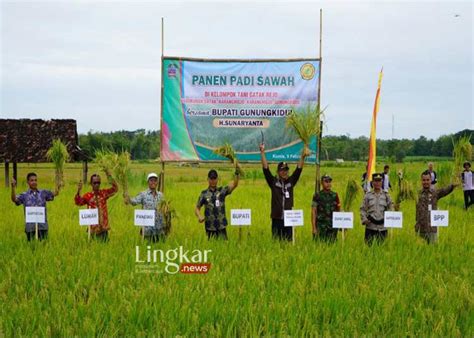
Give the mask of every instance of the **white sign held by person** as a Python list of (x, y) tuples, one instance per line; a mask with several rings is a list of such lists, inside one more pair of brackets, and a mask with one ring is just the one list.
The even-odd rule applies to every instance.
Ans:
[(142, 226), (140, 227), (147, 226), (154, 226), (155, 224), (155, 214), (156, 214), (155, 210), (137, 210), (139, 209), (135, 210), (135, 218), (134, 216), (135, 222), (135, 226)]
[(348, 229), (352, 229), (353, 227), (353, 212), (333, 212), (333, 216), (332, 218), (333, 224), (333, 228)]
[(236, 226), (247, 226), (251, 225), (251, 210), (249, 209), (231, 209), (231, 225)]
[(402, 228), (403, 220), (403, 216), (402, 212), (385, 211), (384, 216), (384, 227), (389, 228)]
[(26, 223), (45, 223), (46, 216), (45, 215), (45, 208), (43, 207), (25, 207), (25, 217)]
[(286, 227), (303, 226), (304, 224), (303, 210), (285, 210), (284, 213), (284, 226)]
[(99, 218), (98, 209), (81, 209), (83, 210), (79, 210), (79, 222), (80, 226), (87, 226), (92, 225), (99, 224)]
[(447, 227), (449, 223), (449, 211), (445, 210), (431, 210), (430, 214), (431, 222), (431, 226), (436, 227)]

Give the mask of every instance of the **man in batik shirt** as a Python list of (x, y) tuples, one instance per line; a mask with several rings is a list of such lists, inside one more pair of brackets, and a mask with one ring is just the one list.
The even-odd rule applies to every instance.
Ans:
[(17, 183), (16, 183), (15, 179), (12, 179), (11, 188), (11, 199), (17, 206), (22, 205), (25, 207), (45, 207), (45, 223), (37, 223), (38, 231), (36, 235), (36, 223), (25, 223), (25, 231), (28, 241), (30, 241), (36, 237), (40, 241), (47, 238), (48, 234), (48, 225), (47, 218), (46, 203), (55, 199), (53, 198), (59, 194), (59, 191), (56, 187), (54, 193), (48, 190), (39, 190), (37, 186), (37, 175), (34, 173), (27, 173), (27, 182), (29, 189), (17, 196), (15, 191)]
[(148, 189), (140, 193), (136, 197), (130, 198), (127, 194), (125, 197), (125, 204), (130, 204), (134, 206), (140, 204), (144, 210), (155, 210), (155, 222), (154, 226), (143, 227), (140, 232), (144, 231), (144, 237), (149, 241), (153, 242), (157, 242), (160, 240), (164, 240), (165, 236), (163, 225), (163, 217), (159, 209), (159, 204), (164, 198), (163, 194), (159, 191), (157, 191), (158, 181), (158, 175), (155, 173), (150, 173), (147, 178), (148, 185)]
[[(195, 209), (195, 214), (199, 221), (201, 223), (205, 222), (205, 228), (208, 239), (215, 238), (219, 238), (227, 240), (227, 236), (226, 227), (228, 223), (227, 221), (225, 209), (225, 198), (232, 193), (233, 190), (238, 186), (239, 178), (239, 172), (236, 170), (233, 183), (232, 181), (228, 186), (222, 187), (217, 187), (218, 179), (218, 175), (216, 170), (213, 169), (208, 172), (208, 183), (209, 185), (207, 189), (202, 191), (198, 199)], [(205, 216), (203, 217), (200, 212), (203, 205), (205, 208)]]
[(79, 182), (78, 189), (75, 199), (75, 204), (79, 206), (87, 205), (88, 209), (98, 209), (99, 217), (99, 224), (92, 225), (90, 230), (92, 237), (101, 240), (105, 242), (108, 241), (108, 232), (110, 229), (108, 219), (107, 200), (118, 191), (118, 185), (109, 172), (106, 173), (108, 179), (111, 183), (112, 187), (108, 189), (100, 189), (101, 179), (98, 174), (92, 174), (90, 181), (93, 190), (81, 196), (82, 181)]

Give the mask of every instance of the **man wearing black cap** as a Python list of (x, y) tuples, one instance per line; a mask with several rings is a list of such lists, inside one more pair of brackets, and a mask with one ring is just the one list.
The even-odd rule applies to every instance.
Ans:
[(372, 178), (373, 190), (366, 193), (360, 209), (361, 223), (366, 226), (365, 235), (365, 241), (370, 246), (375, 239), (383, 243), (387, 235), (387, 230), (384, 226), (384, 212), (393, 210), (393, 203), (388, 192), (382, 191), (382, 183), (383, 175), (379, 173), (373, 173)]
[(322, 190), (313, 196), (312, 207), (312, 215), (311, 219), (312, 223), (313, 238), (322, 240), (328, 242), (336, 242), (338, 229), (333, 229), (332, 220), (333, 212), (339, 212), (341, 206), (339, 197), (337, 193), (331, 190), (332, 179), (328, 174), (321, 177), (322, 186)]
[(260, 145), (261, 161), (264, 175), (267, 183), (271, 190), (271, 207), (272, 233), (273, 237), (279, 239), (292, 240), (292, 227), (284, 227), (284, 210), (291, 210), (293, 206), (293, 190), (301, 174), (306, 155), (304, 151), (302, 152), (301, 157), (296, 169), (291, 176), (288, 175), (289, 169), (287, 162), (279, 162), (277, 169), (277, 177), (271, 174), (265, 154), (265, 147), (263, 143)]
[[(218, 179), (218, 175), (216, 170), (212, 169), (208, 172), (208, 181), (209, 185), (207, 189), (201, 192), (195, 208), (195, 214), (199, 221), (201, 223), (205, 222), (205, 228), (208, 238), (208, 239), (215, 238), (219, 238), (227, 240), (227, 236), (226, 227), (228, 223), (226, 218), (225, 201), (226, 196), (230, 195), (234, 189), (238, 186), (239, 180), (239, 173), (236, 169), (233, 182), (231, 182), (228, 186), (222, 187), (217, 187)], [(202, 206), (205, 206), (205, 216), (203, 217), (200, 212)]]
[(462, 184), (463, 188), (465, 205), (465, 209), (467, 210), (469, 206), (474, 204), (474, 177), (473, 173), (470, 168), (471, 168), (471, 164), (468, 162), (463, 163), (464, 170), (461, 174)]

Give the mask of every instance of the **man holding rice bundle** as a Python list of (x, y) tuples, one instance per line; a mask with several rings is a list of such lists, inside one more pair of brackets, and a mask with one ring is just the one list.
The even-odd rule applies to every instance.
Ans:
[(294, 202), (293, 190), (299, 179), (302, 172), (305, 158), (309, 153), (303, 150), (298, 164), (291, 176), (288, 175), (289, 171), (288, 163), (284, 162), (279, 162), (277, 169), (277, 176), (273, 176), (270, 170), (265, 154), (265, 145), (260, 143), (261, 161), (264, 175), (267, 183), (271, 190), (271, 208), (272, 230), (273, 238), (283, 240), (292, 241), (293, 235), (292, 227), (284, 227), (284, 210), (291, 210), (293, 206)]
[(141, 204), (143, 209), (148, 210), (156, 210), (155, 218), (155, 222), (154, 226), (144, 227), (139, 231), (144, 231), (144, 238), (152, 242), (157, 242), (165, 239), (165, 235), (163, 225), (163, 217), (158, 207), (160, 203), (164, 198), (163, 194), (159, 191), (157, 191), (158, 181), (158, 175), (155, 173), (150, 173), (147, 178), (148, 185), (148, 189), (140, 193), (134, 198), (129, 197), (128, 193), (125, 193), (125, 204), (130, 204), (133, 206)]
[(419, 192), (419, 196), (416, 205), (416, 220), (415, 229), (418, 235), (425, 240), (428, 244), (437, 242), (438, 238), (438, 232), (437, 227), (431, 227), (431, 210), (437, 210), (437, 201), (442, 198), (451, 193), (456, 185), (450, 184), (449, 186), (439, 189), (434, 188), (432, 184), (432, 176), (430, 171), (426, 170), (421, 175), (422, 190)]
[(30, 241), (36, 237), (39, 240), (47, 239), (48, 233), (48, 227), (46, 206), (46, 202), (53, 201), (55, 196), (58, 196), (59, 192), (59, 188), (57, 186), (54, 192), (47, 190), (38, 190), (37, 177), (36, 173), (27, 173), (27, 182), (29, 189), (17, 196), (15, 191), (17, 183), (13, 177), (11, 184), (11, 199), (17, 206), (22, 205), (25, 207), (45, 207), (45, 223), (25, 223), (25, 231), (28, 241)]
[(471, 170), (471, 166), (470, 162), (466, 162), (463, 164), (464, 170), (461, 174), (461, 179), (463, 187), (464, 198), (465, 204), (465, 208), (466, 210), (470, 207), (469, 206), (474, 204), (474, 176), (472, 171)]
[[(240, 171), (236, 169), (233, 182), (229, 183), (229, 185), (224, 187), (218, 187), (218, 175), (216, 170), (212, 169), (208, 172), (208, 188), (202, 191), (198, 199), (195, 209), (195, 214), (200, 223), (205, 223), (205, 228), (208, 239), (214, 238), (228, 240), (227, 235), (226, 228), (228, 224), (225, 208), (225, 199), (238, 185), (239, 181)], [(205, 207), (205, 213), (204, 217), (201, 215), (200, 211), (203, 206)]]
[(381, 243), (387, 238), (387, 230), (384, 226), (384, 215), (385, 211), (392, 211), (394, 206), (390, 195), (382, 189), (382, 185), (383, 175), (379, 173), (374, 173), (372, 176), (373, 189), (365, 194), (360, 210), (361, 223), (366, 226), (365, 233), (365, 242), (370, 246), (373, 242), (375, 240)]
[(337, 240), (337, 236), (338, 230), (333, 228), (332, 221), (333, 212), (339, 212), (341, 208), (341, 205), (339, 197), (337, 193), (331, 190), (332, 182), (332, 178), (328, 175), (324, 175), (321, 179), (323, 189), (318, 193), (313, 195), (311, 220), (312, 224), (313, 238), (328, 242), (333, 242)]
[(88, 209), (98, 209), (99, 217), (99, 224), (93, 225), (91, 227), (91, 235), (96, 239), (98, 239), (104, 242), (108, 241), (108, 232), (110, 229), (108, 218), (107, 200), (111, 197), (116, 194), (118, 190), (118, 186), (110, 171), (106, 171), (106, 176), (111, 183), (112, 187), (108, 189), (100, 189), (101, 179), (98, 174), (94, 174), (91, 176), (90, 181), (93, 191), (85, 194), (81, 197), (82, 181), (79, 181), (77, 193), (75, 197), (75, 204), (79, 206), (87, 205)]

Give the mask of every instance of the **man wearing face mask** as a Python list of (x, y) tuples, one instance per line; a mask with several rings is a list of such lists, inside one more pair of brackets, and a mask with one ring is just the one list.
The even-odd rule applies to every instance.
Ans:
[(301, 156), (301, 157), (296, 169), (294, 171), (290, 177), (289, 172), (289, 168), (287, 162), (279, 162), (277, 169), (277, 176), (273, 176), (269, 168), (265, 153), (265, 144), (260, 144), (261, 161), (265, 178), (267, 183), (271, 190), (271, 208), (272, 230), (272, 235), (275, 239), (291, 241), (293, 236), (292, 227), (284, 227), (284, 210), (291, 210), (293, 206), (294, 202), (293, 190), (298, 181), (301, 174), (306, 154), (303, 150)]
[(144, 231), (144, 238), (151, 242), (157, 242), (165, 239), (165, 235), (163, 227), (163, 217), (157, 208), (164, 197), (160, 191), (157, 191), (158, 181), (158, 175), (155, 173), (150, 173), (147, 178), (148, 185), (148, 189), (140, 193), (135, 198), (130, 198), (128, 194), (126, 194), (124, 200), (125, 204), (130, 204), (133, 206), (140, 204), (144, 210), (155, 210), (155, 222), (154, 226), (144, 227), (139, 231)]
[[(226, 229), (228, 222), (226, 217), (225, 204), (225, 198), (238, 186), (239, 180), (239, 173), (236, 169), (234, 176), (234, 180), (229, 185), (218, 187), (218, 175), (216, 170), (212, 169), (208, 173), (208, 188), (202, 191), (198, 199), (195, 209), (195, 214), (199, 221), (201, 223), (205, 222), (205, 228), (208, 239), (214, 238), (227, 240), (227, 234)], [(205, 217), (201, 215), (200, 211), (203, 206), (205, 207)]]
[(91, 233), (93, 238), (106, 242), (108, 241), (108, 232), (110, 228), (108, 220), (108, 215), (107, 200), (115, 194), (118, 190), (118, 186), (116, 182), (112, 177), (110, 172), (105, 173), (110, 182), (111, 180), (112, 187), (107, 189), (100, 189), (101, 179), (98, 174), (92, 174), (90, 181), (93, 191), (85, 194), (81, 197), (82, 181), (79, 181), (77, 193), (75, 197), (75, 204), (79, 206), (87, 205), (88, 209), (98, 209), (99, 217), (99, 224), (93, 225), (91, 227)]

